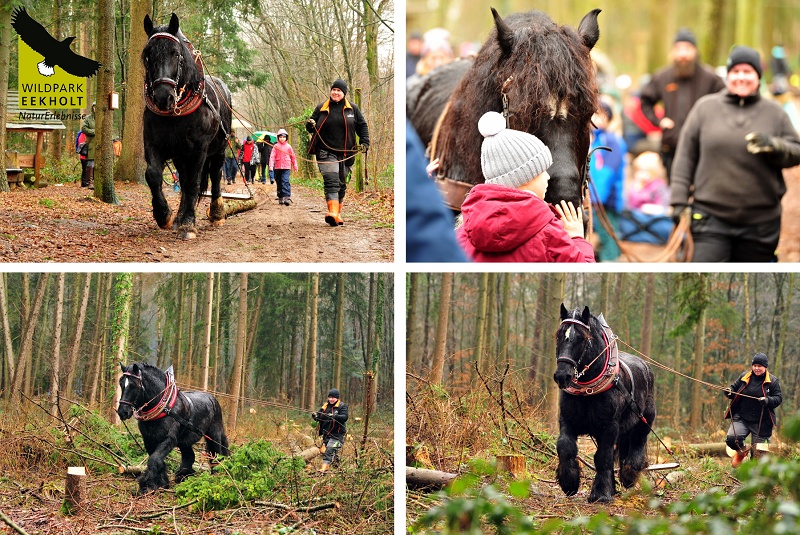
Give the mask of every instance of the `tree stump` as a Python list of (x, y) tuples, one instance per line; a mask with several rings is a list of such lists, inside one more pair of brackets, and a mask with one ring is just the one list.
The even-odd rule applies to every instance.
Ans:
[(506, 472), (511, 474), (515, 478), (523, 477), (525, 472), (525, 459), (523, 455), (513, 454), (515, 455), (499, 455), (496, 457), (497, 461), (497, 467), (499, 472)]
[(65, 492), (65, 504), (68, 511), (74, 511), (82, 507), (85, 495), (86, 487), (86, 474), (85, 467), (68, 467), (66, 479)]

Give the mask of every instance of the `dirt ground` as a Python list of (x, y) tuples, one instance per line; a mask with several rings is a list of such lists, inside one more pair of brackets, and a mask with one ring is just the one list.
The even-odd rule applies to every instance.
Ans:
[[(348, 194), (342, 216), (346, 224), (333, 228), (324, 223), (325, 205), (322, 193), (292, 184), (292, 206), (278, 205), (273, 184), (250, 186), (258, 203), (257, 208), (229, 217), (221, 227), (212, 227), (205, 216), (210, 200), (203, 198), (198, 209), (197, 239), (179, 240), (176, 230), (160, 230), (153, 219), (150, 193), (145, 185), (114, 183), (120, 206), (109, 205), (92, 198), (89, 191), (75, 183), (14, 191), (0, 195), (0, 262), (210, 262), (392, 262), (394, 258), (394, 201), (392, 192)], [(173, 210), (177, 209), (179, 194), (164, 186), (165, 195)], [(243, 185), (223, 186), (228, 192), (237, 193), (245, 191)]]

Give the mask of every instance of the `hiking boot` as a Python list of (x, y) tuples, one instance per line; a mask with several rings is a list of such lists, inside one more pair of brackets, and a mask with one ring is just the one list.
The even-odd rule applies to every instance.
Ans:
[(286, 206), (290, 206), (292, 203), (291, 198), (287, 198), (289, 197), (285, 198), (284, 197), (283, 204)]
[(741, 465), (744, 460), (746, 459), (749, 452), (749, 448), (742, 451), (736, 451), (732, 459), (732, 468), (736, 468)]

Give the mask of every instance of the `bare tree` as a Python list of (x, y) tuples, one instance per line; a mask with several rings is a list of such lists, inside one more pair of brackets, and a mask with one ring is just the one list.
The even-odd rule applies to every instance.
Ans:
[(442, 383), (443, 366), (444, 362), (447, 338), (447, 326), (449, 319), (449, 315), (453, 277), (453, 273), (443, 273), (442, 276), (440, 300), (436, 336), (436, 342), (431, 370), (429, 375), (431, 383), (438, 384)]
[(237, 334), (236, 353), (232, 376), (231, 399), (227, 425), (229, 429), (235, 430), (237, 421), (238, 409), (238, 404), (242, 379), (242, 371), (244, 364), (245, 347), (247, 327), (248, 273), (242, 273), (240, 276), (239, 293), (239, 304)]
[(112, 143), (113, 139), (113, 111), (109, 106), (110, 95), (114, 90), (114, 77), (115, 69), (114, 46), (115, 25), (114, 12), (114, 0), (98, 0), (97, 7), (99, 61), (102, 65), (98, 75), (96, 99), (96, 136), (94, 141), (95, 161), (95, 196), (108, 204), (119, 204), (114, 188), (113, 175), (114, 156)]
[(315, 397), (316, 385), (317, 352), (318, 332), (318, 316), (319, 294), (319, 273), (313, 273), (311, 277), (310, 298), (310, 321), (308, 347), (308, 358), (306, 366), (306, 391), (304, 397), (306, 401), (303, 408), (309, 408), (313, 406)]
[[(0, 117), (5, 125), (7, 113), (8, 84), (10, 64), (10, 54), (12, 34), (11, 17), (15, 2), (5, 2), (0, 7)], [(0, 128), (0, 162), (5, 168), (5, 152), (7, 136), (5, 127)], [(9, 187), (6, 173), (0, 173), (0, 192), (9, 192)]]
[(206, 302), (204, 322), (204, 335), (203, 362), (202, 389), (208, 391), (210, 357), (211, 349), (212, 319), (212, 312), (214, 300), (214, 274), (209, 272), (206, 276)]
[(61, 362), (61, 353), (60, 349), (61, 345), (65, 280), (65, 273), (61, 272), (58, 276), (57, 283), (57, 289), (56, 308), (54, 316), (53, 333), (53, 348), (51, 365), (50, 386), (50, 394), (49, 401), (51, 409), (51, 413), (54, 417), (58, 415), (58, 400), (60, 388)]

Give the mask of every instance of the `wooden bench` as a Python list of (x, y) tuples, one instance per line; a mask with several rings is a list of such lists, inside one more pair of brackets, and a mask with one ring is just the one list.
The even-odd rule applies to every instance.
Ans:
[(21, 187), (24, 182), (24, 169), (35, 169), (35, 154), (21, 154), (16, 151), (5, 151), (6, 161), (6, 174), (9, 187)]

